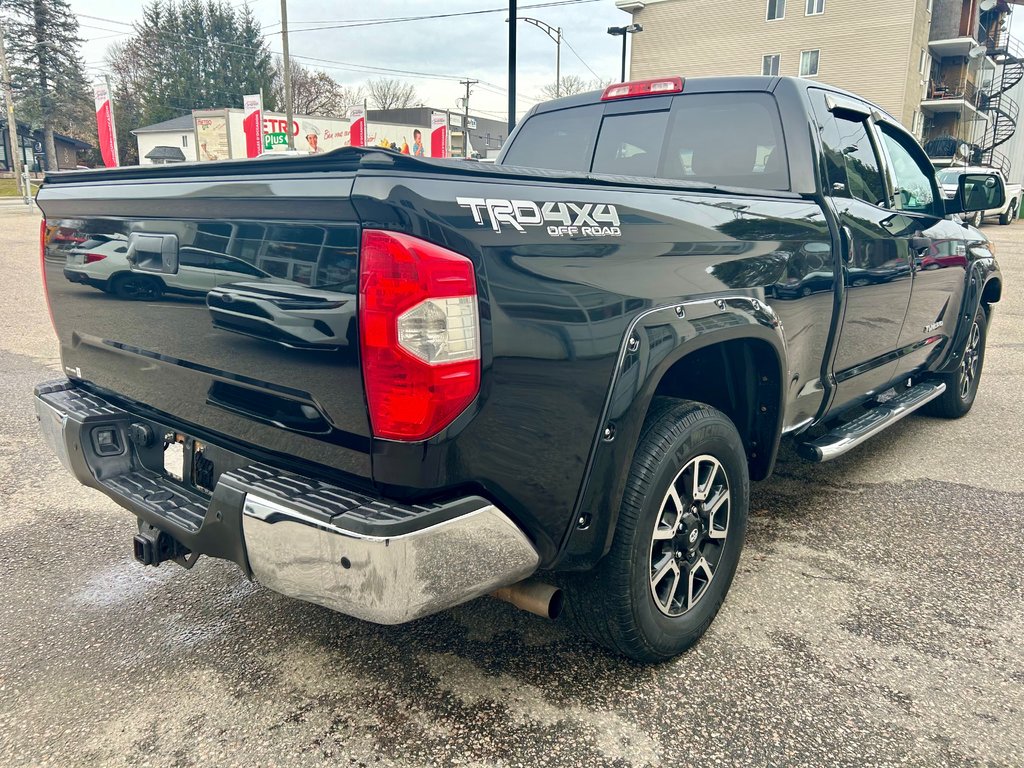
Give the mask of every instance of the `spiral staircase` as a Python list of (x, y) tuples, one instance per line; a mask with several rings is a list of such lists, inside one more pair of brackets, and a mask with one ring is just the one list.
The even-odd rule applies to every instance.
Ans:
[(978, 107), (990, 117), (990, 123), (978, 144), (981, 157), (981, 164), (999, 169), (1007, 177), (1010, 171), (1010, 159), (997, 149), (1012, 138), (1016, 131), (1020, 107), (1016, 100), (1010, 96), (1010, 92), (1024, 77), (1024, 47), (1004, 30), (986, 40), (988, 54), (999, 67), (999, 72), (988, 89), (981, 94)]

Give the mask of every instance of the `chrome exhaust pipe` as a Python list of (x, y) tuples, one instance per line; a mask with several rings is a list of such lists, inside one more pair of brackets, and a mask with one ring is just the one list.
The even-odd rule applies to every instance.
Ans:
[(518, 608), (542, 617), (553, 620), (558, 618), (562, 611), (564, 602), (563, 594), (560, 588), (538, 581), (529, 579), (492, 591), (491, 596), (510, 603)]

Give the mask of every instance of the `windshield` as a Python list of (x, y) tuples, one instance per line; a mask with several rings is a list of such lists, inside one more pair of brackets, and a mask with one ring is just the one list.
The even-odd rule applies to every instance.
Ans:
[(938, 179), (940, 184), (949, 185), (956, 185), (961, 174), (961, 171), (945, 170), (938, 173)]

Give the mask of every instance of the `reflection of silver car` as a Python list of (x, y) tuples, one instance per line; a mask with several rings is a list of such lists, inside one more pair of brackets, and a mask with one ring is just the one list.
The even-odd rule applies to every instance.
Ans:
[(286, 285), (242, 282), (218, 287), (207, 294), (207, 303), (214, 327), (295, 348), (331, 351), (355, 345), (354, 328), (356, 284), (337, 286), (336, 290), (308, 287), (294, 282)]
[(180, 248), (178, 255), (178, 269), (175, 275), (133, 271), (127, 257), (128, 249), (127, 240), (111, 240), (93, 245), (91, 241), (73, 250), (69, 255), (64, 271), (65, 277), (72, 282), (90, 285), (125, 299), (142, 299), (155, 300), (165, 293), (188, 295), (204, 295), (217, 286), (242, 279), (255, 278), (284, 283), (290, 282), (272, 276), (244, 260), (211, 251), (189, 247)]

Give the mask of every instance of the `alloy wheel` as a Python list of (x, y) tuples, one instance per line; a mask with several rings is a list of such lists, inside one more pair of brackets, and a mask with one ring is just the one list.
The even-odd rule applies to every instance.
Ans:
[(971, 329), (968, 344), (961, 361), (960, 368), (959, 393), (962, 400), (968, 400), (977, 379), (981, 347), (981, 331), (979, 323), (975, 320)]
[(706, 593), (714, 577), (723, 553), (728, 535), (731, 503), (729, 478), (723, 465), (713, 456), (705, 454), (690, 460), (674, 478), (665, 495), (655, 522), (650, 553), (650, 589), (654, 601), (661, 613), (671, 617), (680, 616), (693, 608)]

